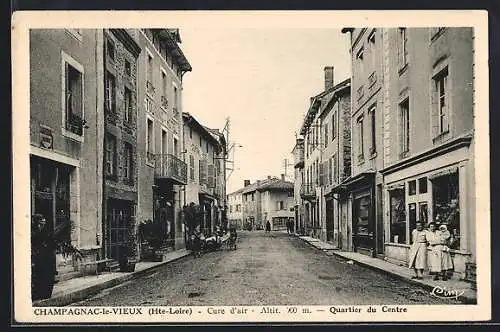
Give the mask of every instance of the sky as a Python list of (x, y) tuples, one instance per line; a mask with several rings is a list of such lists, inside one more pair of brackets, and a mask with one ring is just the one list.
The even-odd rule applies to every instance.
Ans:
[[(227, 192), (230, 193), (242, 187), (245, 179), (255, 182), (268, 176), (279, 176), (285, 173), (285, 159), (293, 165), (292, 150), (301, 125), (310, 103), (310, 98), (324, 90), (324, 66), (334, 66), (334, 83), (339, 83), (350, 76), (349, 35), (343, 34), (337, 29), (300, 28), (292, 29), (267, 28), (209, 29), (186, 28), (180, 30), (182, 42), (180, 46), (194, 70), (184, 75), (183, 90), (183, 111), (191, 113), (202, 123), (209, 127), (222, 129), (226, 122), (226, 118), (230, 118), (229, 137), (230, 146), (233, 142), (236, 147), (231, 150), (230, 160), (234, 160), (234, 168), (227, 182)], [(293, 181), (294, 166), (289, 164), (286, 171), (288, 180)]]

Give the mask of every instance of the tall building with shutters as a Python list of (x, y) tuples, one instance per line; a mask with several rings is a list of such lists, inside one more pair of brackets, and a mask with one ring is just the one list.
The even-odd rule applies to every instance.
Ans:
[[(350, 33), (352, 62), (353, 110), (353, 178), (351, 186), (354, 190), (354, 179), (361, 183), (364, 177), (368, 189), (365, 195), (359, 195), (353, 191), (353, 240), (357, 241), (353, 250), (370, 249), (387, 260), (399, 264), (407, 264), (409, 247), (412, 243), (411, 233), (418, 221), (426, 225), (432, 220), (446, 224), (455, 239), (451, 249), (455, 275), (469, 279), (473, 272), (476, 254), (476, 231), (474, 185), (474, 32), (472, 28), (435, 27), (429, 28), (412, 28), (400, 27), (379, 29), (371, 28), (347, 28), (342, 31)], [(372, 150), (374, 142), (377, 148)]]
[[(30, 119), (29, 123), (30, 163), (31, 214), (43, 215), (51, 230), (59, 229), (69, 222), (71, 226), (65, 234), (75, 247), (96, 257), (102, 248), (103, 232), (102, 226), (103, 162), (102, 158), (104, 125), (103, 70), (103, 29), (31, 29), (29, 33), (30, 71)], [(74, 277), (80, 273), (77, 261), (58, 252), (57, 257), (57, 278), (61, 279)]]
[(138, 176), (139, 180), (137, 218), (138, 224), (149, 219), (160, 223), (164, 239), (163, 244), (164, 249), (174, 249), (184, 248), (186, 243), (181, 213), (184, 202), (184, 187), (187, 183), (187, 165), (184, 160), (182, 126), (183, 128), (182, 109), (182, 103), (183, 75), (193, 69), (180, 48), (181, 40), (179, 29), (135, 29), (130, 31), (142, 50), (141, 54), (138, 59), (138, 72), (137, 85), (138, 103), (137, 128), (138, 132), (137, 141)]
[(186, 205), (193, 203), (200, 206), (202, 210), (203, 218), (200, 226), (202, 231), (207, 234), (212, 233), (217, 225), (223, 226), (226, 221), (226, 191), (225, 170), (226, 144), (224, 136), (216, 129), (211, 129), (203, 125), (190, 113), (183, 112), (183, 126), (184, 156), (188, 169), (187, 183), (184, 193), (185, 197), (183, 199)]
[(350, 175), (350, 78), (334, 85), (334, 68), (329, 66), (324, 68), (324, 91), (311, 98), (310, 106), (301, 127), (300, 132), (301, 137), (300, 146), (295, 148), (295, 167), (301, 171), (302, 177), (295, 180), (299, 184), (297, 190), (300, 194), (302, 208), (299, 209), (305, 234), (333, 243), (340, 247), (340, 207), (338, 194), (335, 190), (342, 180)]

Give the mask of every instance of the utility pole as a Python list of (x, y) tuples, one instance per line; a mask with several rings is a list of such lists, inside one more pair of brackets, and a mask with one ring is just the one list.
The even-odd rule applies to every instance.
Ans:
[(285, 158), (284, 161), (284, 170), (285, 168), (284, 175), (286, 179), (287, 177), (287, 172), (288, 166), (292, 166), (294, 165), (293, 163), (289, 163), (288, 161), (289, 160)]

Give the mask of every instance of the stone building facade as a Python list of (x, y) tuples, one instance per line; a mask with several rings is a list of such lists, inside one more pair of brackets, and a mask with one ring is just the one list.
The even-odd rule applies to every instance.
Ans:
[[(29, 33), (30, 71), (30, 161), (31, 187), (31, 214), (42, 214), (53, 230), (69, 219), (71, 223), (71, 232), (68, 236), (75, 247), (95, 253), (99, 251), (102, 245), (102, 184), (103, 178), (102, 143), (104, 127), (103, 114), (103, 90), (99, 89), (102, 84), (103, 73), (102, 30), (72, 29), (31, 29)], [(57, 267), (59, 279), (73, 274), (80, 268), (61, 255), (57, 255)]]
[[(368, 189), (361, 201), (367, 208), (364, 214), (355, 209), (359, 204), (353, 201), (353, 236), (359, 226), (360, 217), (366, 219), (368, 235), (373, 234), (370, 241), (373, 253), (399, 264), (407, 263), (412, 230), (417, 222), (428, 224), (432, 220), (446, 224), (456, 240), (451, 250), (457, 276), (464, 276), (469, 266), (475, 262), (475, 203), (472, 195), (474, 184), (474, 36), (471, 28), (400, 28), (379, 29), (344, 29), (351, 37), (353, 103), (352, 120), (353, 176)], [(375, 123), (375, 132), (365, 125), (367, 119), (370, 124)], [(355, 241), (353, 250), (357, 250), (362, 243)], [(372, 48), (377, 56), (373, 57), (366, 51)], [(375, 141), (376, 151), (365, 149), (372, 146)], [(375, 122), (371, 114), (372, 106), (375, 110)], [(373, 84), (372, 93), (365, 94)], [(354, 183), (344, 183), (354, 188)]]
[(187, 166), (183, 159), (182, 110), (182, 78), (185, 73), (191, 70), (191, 66), (180, 48), (181, 38), (177, 29), (136, 29), (131, 31), (134, 39), (142, 49), (138, 62), (138, 82), (137, 93), (138, 97), (137, 144), (139, 170), (138, 175), (138, 212), (137, 219), (138, 223), (149, 220), (160, 223), (164, 238), (164, 247), (176, 249), (185, 247), (184, 229), (180, 213), (183, 205), (184, 187), (187, 183)]
[(125, 254), (132, 256), (137, 238), (137, 224), (136, 220), (138, 177), (137, 138), (138, 134), (137, 123), (137, 62), (141, 49), (128, 32), (123, 29), (105, 29), (103, 38), (104, 68), (104, 136), (103, 173), (104, 177), (103, 214), (104, 257), (115, 260), (119, 260), (120, 256), (127, 247), (132, 245), (131, 252)]
[(184, 111), (183, 116), (183, 139), (185, 146), (185, 158), (188, 169), (188, 178), (184, 193), (185, 193), (184, 201), (186, 205), (194, 203), (202, 208), (203, 214), (203, 221), (201, 224), (201, 230), (208, 234), (213, 232), (218, 224), (222, 226), (225, 216), (225, 207), (226, 203), (225, 194), (226, 181), (225, 180), (225, 160), (226, 146), (224, 136), (217, 130), (207, 128), (198, 122), (194, 116)]

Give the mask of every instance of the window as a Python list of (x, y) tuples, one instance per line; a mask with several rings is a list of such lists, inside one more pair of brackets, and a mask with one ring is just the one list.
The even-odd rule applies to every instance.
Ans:
[(154, 145), (154, 136), (153, 138), (154, 132), (154, 124), (152, 119), (148, 118), (147, 119), (147, 130), (146, 135), (147, 133), (146, 144), (146, 161), (151, 163), (153, 161)]
[(209, 143), (207, 139), (206, 144), (206, 145), (205, 149), (208, 154), (209, 151)]
[(399, 55), (399, 68), (402, 69), (407, 65), (408, 61), (408, 55), (407, 42), (408, 38), (407, 33), (407, 28), (399, 28), (398, 34), (398, 41), (399, 45), (398, 49)]
[(116, 137), (112, 135), (108, 134), (105, 139), (105, 171), (107, 176), (115, 176), (116, 174)]
[(161, 102), (161, 107), (166, 108), (168, 107), (167, 88), (167, 77), (165, 71), (164, 72), (162, 68), (161, 71), (161, 84), (162, 89)]
[(427, 177), (422, 177), (424, 178), (419, 178), (418, 181), (419, 190), (419, 194), (426, 193), (427, 193)]
[(364, 56), (364, 47), (361, 47), (356, 54), (356, 60), (360, 74), (363, 75), (364, 71), (364, 60), (363, 62)]
[(336, 138), (337, 134), (337, 110), (334, 110), (332, 116), (332, 140), (334, 140)]
[(64, 128), (70, 132), (77, 135), (82, 136), (83, 134), (84, 121), (83, 116), (83, 71), (78, 69), (66, 61), (63, 62), (64, 68), (64, 93), (65, 97), (64, 108), (64, 117), (65, 121)]
[(450, 232), (457, 241), (452, 248), (460, 248), (460, 220), (459, 197), (459, 175), (457, 171), (449, 174), (436, 177), (432, 179), (433, 220), (437, 220), (446, 223)]
[(406, 220), (405, 197), (404, 185), (403, 188), (395, 189), (389, 191), (390, 203), (390, 220), (391, 224), (390, 231), (390, 242), (397, 243), (406, 243)]
[(276, 201), (276, 210), (283, 210), (287, 209), (285, 207), (285, 202), (283, 201)]
[(132, 121), (133, 114), (133, 110), (132, 105), (133, 105), (132, 98), (132, 94), (131, 90), (126, 87), (125, 86), (124, 93), (124, 117), (126, 122), (131, 123)]
[(151, 84), (152, 84), (153, 76), (153, 59), (152, 55), (148, 52), (145, 54), (147, 54), (146, 73), (146, 80)]
[(375, 70), (376, 64), (376, 51), (375, 46), (376, 34), (376, 30), (372, 30), (372, 31), (368, 37), (368, 43), (370, 47), (370, 54), (372, 70)]
[(236, 212), (240, 212), (241, 210), (241, 206), (242, 205), (238, 204), (236, 206)]
[(413, 181), (409, 181), (409, 190), (408, 194), (411, 196), (416, 194), (416, 180), (411, 180)]
[(116, 88), (115, 77), (108, 71), (107, 70), (105, 81), (106, 79), (105, 98), (105, 105), (106, 111), (113, 113), (117, 112), (116, 111)]
[(195, 175), (194, 176), (195, 171), (194, 162), (194, 156), (192, 155), (189, 156), (190, 177), (191, 180), (194, 181)]
[(201, 148), (202, 146), (202, 138), (200, 134), (199, 139), (199, 144)]
[(189, 128), (189, 133), (190, 139), (192, 139), (192, 135), (193, 133), (192, 128)]
[(173, 139), (173, 152), (174, 156), (176, 156), (177, 157), (179, 153), (178, 148), (178, 140), (175, 136)]
[(173, 106), (176, 110), (178, 107), (178, 91), (177, 87), (174, 86), (174, 95), (173, 93), (174, 102)]
[(400, 144), (400, 158), (404, 158), (409, 150), (410, 139), (409, 110), (409, 99), (405, 99), (399, 106), (399, 130), (400, 140), (399, 138)]
[(358, 153), (358, 160), (362, 160), (364, 159), (364, 155), (363, 136), (364, 136), (363, 131), (363, 118), (362, 116), (357, 119), (357, 128), (358, 136), (357, 134)]
[(108, 38), (106, 41), (106, 52), (109, 59), (114, 60), (115, 58), (115, 49), (114, 42), (110, 39)]
[(162, 128), (161, 132), (161, 154), (163, 155), (168, 154), (168, 139), (167, 132), (166, 130)]
[(434, 77), (435, 93), (437, 101), (437, 112), (438, 135), (444, 134), (449, 131), (449, 102), (448, 71), (448, 67), (447, 67)]
[(333, 157), (333, 172), (334, 182), (337, 183), (338, 183), (339, 171), (338, 160), (338, 156), (336, 153)]
[(131, 63), (127, 60), (125, 60), (124, 66), (125, 74), (130, 77), (131, 75)]
[(428, 206), (427, 202), (420, 202), (419, 205), (419, 217), (418, 221), (422, 223), (423, 225), (427, 225), (429, 221), (428, 218)]
[(370, 117), (371, 137), (371, 141), (370, 154), (372, 155), (376, 153), (376, 106), (372, 106), (369, 111)]
[(255, 199), (254, 193), (252, 193), (251, 196), (251, 200), (254, 201)]
[(125, 143), (124, 148), (124, 159), (123, 176), (125, 181), (129, 183), (133, 182), (133, 150), (132, 146), (128, 143)]
[(329, 140), (328, 139), (328, 123), (325, 123), (324, 128), (324, 147), (326, 148), (328, 145)]

